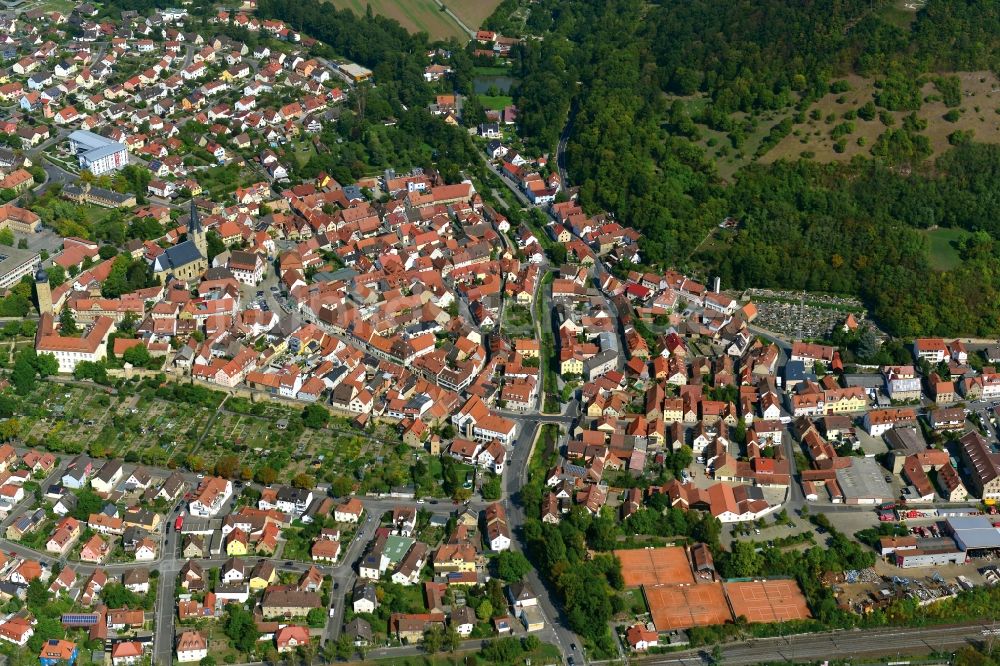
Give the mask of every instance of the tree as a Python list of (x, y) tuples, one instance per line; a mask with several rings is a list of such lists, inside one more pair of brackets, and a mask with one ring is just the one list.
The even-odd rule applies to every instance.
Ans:
[(123, 361), (130, 364), (135, 367), (142, 368), (146, 367), (152, 362), (152, 357), (144, 343), (140, 343), (129, 348), (123, 353), (122, 357)]
[(0, 423), (0, 440), (7, 441), (14, 439), (19, 435), (20, 429), (20, 421), (16, 418), (7, 418)]
[(425, 651), (430, 654), (434, 654), (440, 651), (442, 647), (444, 639), (444, 633), (442, 627), (438, 624), (434, 624), (424, 632), (422, 644)]
[(521, 643), (518, 639), (510, 637), (506, 637), (494, 640), (487, 641), (481, 651), (482, 657), (492, 663), (514, 663), (521, 655), (523, 651)]
[(36, 356), (35, 366), (38, 374), (43, 378), (57, 374), (59, 370), (59, 364), (53, 353), (41, 353)]
[(234, 455), (226, 455), (221, 457), (216, 461), (215, 468), (215, 474), (220, 477), (232, 479), (237, 477), (240, 470), (240, 462), (238, 457)]
[(15, 240), (13, 233), (9, 228), (5, 228), (0, 231), (0, 245), (14, 246)]
[(216, 666), (217, 663), (215, 657), (209, 655), (199, 660), (199, 666)]
[(36, 383), (35, 350), (29, 347), (19, 351), (15, 357), (15, 361), (11, 376), (11, 380), (14, 386), (16, 394), (25, 395), (35, 388)]
[(254, 475), (254, 479), (259, 483), (266, 485), (271, 485), (277, 480), (278, 472), (268, 465), (264, 465), (257, 470)]
[(309, 610), (306, 619), (307, 623), (310, 627), (317, 628), (325, 626), (327, 619), (326, 608), (314, 608)]
[(110, 583), (101, 590), (101, 598), (109, 608), (120, 608), (124, 607), (137, 608), (142, 606), (142, 600), (137, 594), (126, 588), (121, 583)]
[(329, 411), (321, 405), (313, 404), (309, 404), (304, 409), (302, 413), (302, 420), (304, 425), (313, 429), (320, 429), (326, 426), (330, 417)]
[(216, 231), (211, 230), (206, 232), (206, 249), (209, 256), (206, 258), (211, 262), (214, 257), (225, 252), (226, 251), (226, 247), (222, 239)]
[(449, 626), (444, 635), (444, 648), (453, 653), (461, 646), (461, 637), (455, 629), (454, 627)]
[(334, 478), (331, 483), (331, 492), (334, 497), (342, 497), (351, 493), (354, 487), (354, 483), (348, 476), (341, 475)]
[(79, 335), (80, 331), (75, 319), (74, 313), (70, 307), (64, 306), (60, 313), (59, 322), (59, 335), (66, 337), (71, 337)]
[(522, 553), (516, 551), (509, 550), (500, 552), (496, 559), (497, 573), (499, 577), (509, 582), (518, 582), (524, 578), (532, 569), (531, 565), (527, 559)]
[(66, 279), (65, 269), (61, 266), (57, 264), (52, 264), (46, 271), (48, 275), (50, 287), (56, 287), (64, 283)]
[(76, 520), (86, 521), (91, 515), (99, 512), (104, 504), (104, 500), (92, 490), (85, 488), (80, 491), (77, 497), (77, 503), (71, 514)]
[(762, 555), (756, 551), (753, 543), (744, 541), (734, 541), (732, 545), (732, 550), (728, 557), (728, 574), (732, 577), (752, 577), (759, 574), (764, 564), (764, 559)]
[(492, 617), (493, 607), (489, 600), (483, 600), (477, 608), (476, 613), (477, 617), (482, 621), (487, 621)]
[(488, 474), (486, 481), (482, 484), (481, 493), (484, 500), (497, 500), (501, 498), (502, 494), (502, 489), (501, 476), (494, 474)]
[(304, 489), (312, 489), (315, 485), (315, 478), (309, 474), (303, 473), (298, 473), (292, 480), (292, 485), (297, 488)]
[(33, 579), (28, 585), (26, 598), (29, 608), (34, 610), (43, 608), (48, 603), (48, 593), (47, 586), (39, 579)]
[(245, 653), (251, 653), (256, 645), (259, 635), (253, 616), (246, 608), (239, 604), (228, 604), (225, 616), (223, 620), (223, 631), (236, 649)]

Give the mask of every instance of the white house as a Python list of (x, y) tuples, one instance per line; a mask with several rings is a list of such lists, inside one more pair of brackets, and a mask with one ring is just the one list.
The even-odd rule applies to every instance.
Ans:
[(177, 661), (183, 663), (198, 662), (208, 656), (208, 645), (207, 640), (200, 632), (194, 631), (184, 631), (177, 640), (176, 655), (177, 653)]
[(229, 480), (218, 477), (207, 477), (202, 482), (195, 497), (189, 504), (189, 511), (193, 516), (206, 517), (215, 517), (232, 495), (232, 484)]

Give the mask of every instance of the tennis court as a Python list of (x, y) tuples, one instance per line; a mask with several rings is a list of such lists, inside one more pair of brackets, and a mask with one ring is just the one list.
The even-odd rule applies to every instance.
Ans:
[(807, 603), (795, 580), (763, 580), (759, 581), (725, 583), (725, 589), (730, 601), (732, 610), (736, 617), (745, 616), (750, 623), (764, 623), (806, 619), (810, 617)]
[(733, 620), (721, 582), (708, 584), (672, 585), (653, 585), (643, 586), (643, 591), (656, 631), (661, 632), (703, 626), (722, 624)]
[(686, 550), (682, 547), (661, 547), (630, 550), (617, 550), (613, 552), (621, 560), (623, 578), (626, 587), (636, 587), (646, 585), (662, 585), (686, 583), (693, 583), (694, 580)]

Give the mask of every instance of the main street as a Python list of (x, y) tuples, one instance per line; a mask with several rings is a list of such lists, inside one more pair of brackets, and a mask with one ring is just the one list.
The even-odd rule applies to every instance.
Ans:
[[(504, 486), (504, 502), (507, 512), (511, 536), (511, 549), (523, 553), (523, 526), (526, 518), (520, 496), (520, 491), (528, 480), (528, 470), (532, 449), (536, 445), (540, 432), (541, 419), (537, 417), (531, 420), (522, 420), (520, 433), (510, 454), (506, 468), (507, 476)], [(543, 581), (536, 570), (532, 569), (525, 578), (539, 596), (539, 603), (545, 619), (546, 629), (538, 635), (541, 640), (554, 643), (560, 650), (563, 655), (574, 655), (574, 659), (578, 659), (585, 664), (587, 659), (578, 651), (571, 648), (579, 644), (579, 640), (569, 628), (561, 609), (555, 602), (555, 591)]]

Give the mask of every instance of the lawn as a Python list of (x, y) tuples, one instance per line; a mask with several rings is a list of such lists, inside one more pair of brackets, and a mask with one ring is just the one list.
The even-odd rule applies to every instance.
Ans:
[(477, 66), (473, 68), (473, 76), (476, 77), (503, 76), (509, 76), (511, 71), (509, 67), (497, 66)]
[(938, 228), (922, 232), (929, 240), (930, 265), (937, 270), (946, 271), (956, 268), (961, 261), (957, 244), (968, 236), (968, 232), (962, 229), (948, 228)]
[[(371, 0), (367, 2), (360, 0), (328, 0), (339, 9), (349, 9), (359, 15), (365, 15), (367, 5), (377, 14), (396, 20), (405, 28), (412, 32), (425, 32), (433, 39), (447, 39), (453, 37), (462, 41), (468, 40), (469, 36), (447, 13), (443, 12), (434, 0)], [(456, 14), (460, 14), (460, 10), (455, 8)], [(477, 26), (471, 26), (473, 30)]]
[(316, 152), (315, 148), (311, 141), (307, 140), (301, 141), (293, 141), (291, 149), (297, 165), (300, 169), (305, 166)]
[(503, 110), (504, 108), (513, 104), (513, 97), (501, 95), (496, 96), (484, 95), (479, 95), (478, 98), (484, 107), (488, 109), (499, 110)]

